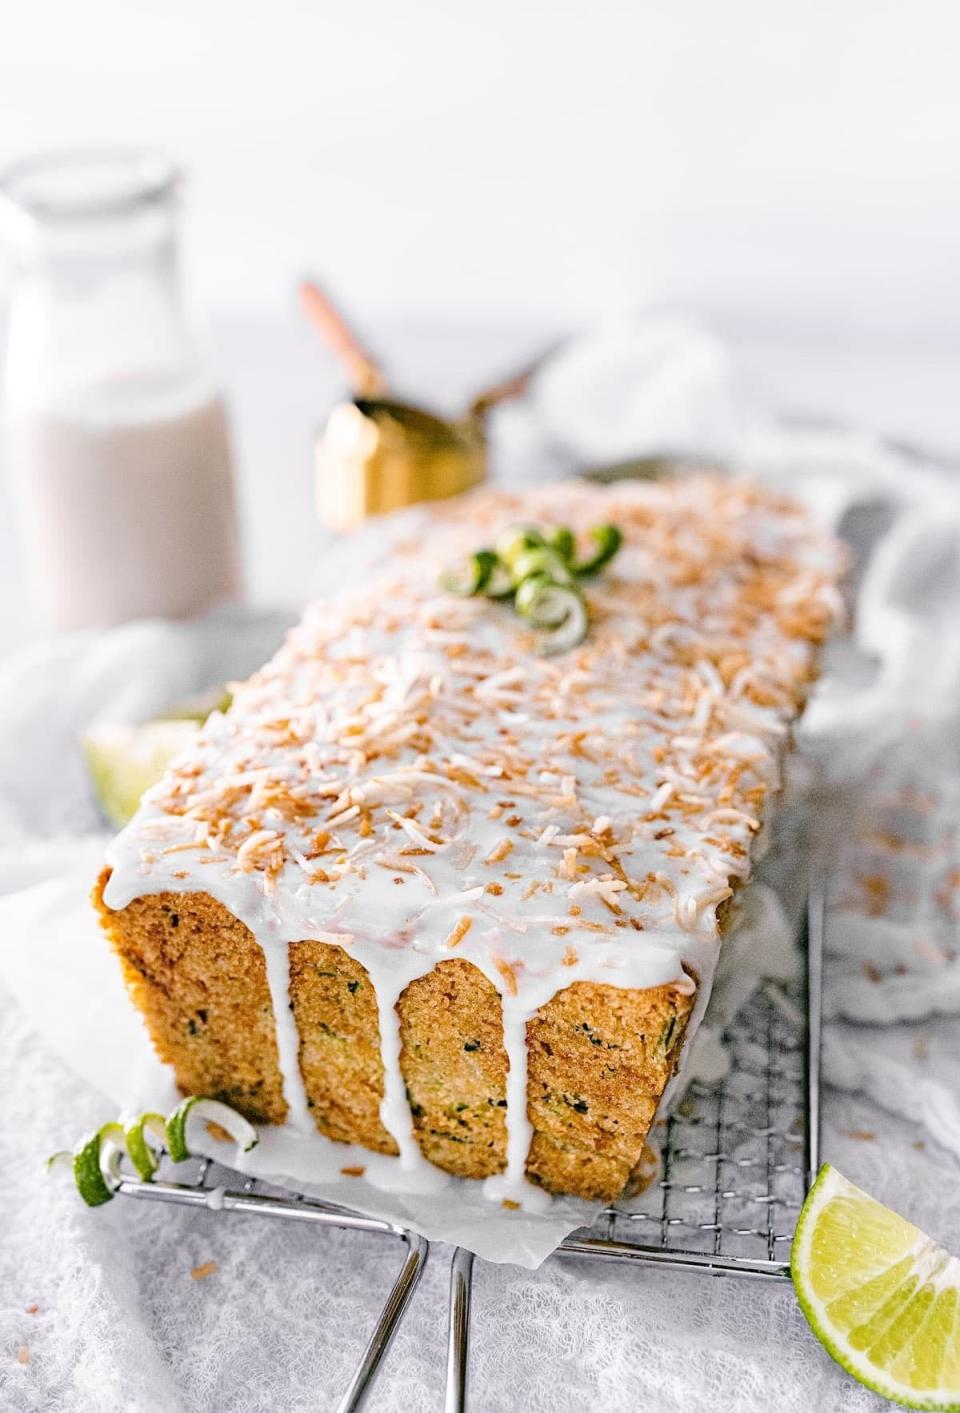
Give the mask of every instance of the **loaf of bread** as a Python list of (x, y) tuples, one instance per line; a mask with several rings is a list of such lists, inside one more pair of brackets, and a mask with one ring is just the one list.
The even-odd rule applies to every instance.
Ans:
[[(374, 581), (311, 608), (274, 660), (236, 691), (229, 711), (214, 715), (111, 848), (94, 900), (155, 1046), (184, 1091), (224, 1099), (258, 1124), (280, 1125), (326, 1152), (385, 1154), (396, 1184), (427, 1169), (482, 1180), (494, 1201), (532, 1206), (538, 1190), (612, 1200), (640, 1163), (647, 1131), (706, 1004), (719, 948), (778, 790), (782, 754), (817, 669), (818, 650), (836, 613), (838, 550), (799, 507), (738, 481), (709, 476), (602, 488), (574, 481), (517, 495), (486, 490), (424, 514), (406, 527)], [(547, 657), (509, 603), (443, 592), (439, 575), (513, 522), (586, 529), (612, 522), (625, 536), (619, 556), (584, 587), (590, 627), (581, 644)]]

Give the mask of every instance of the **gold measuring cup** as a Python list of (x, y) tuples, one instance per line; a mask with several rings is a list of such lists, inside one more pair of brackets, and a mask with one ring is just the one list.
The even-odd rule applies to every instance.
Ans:
[(306, 280), (299, 291), (309, 320), (346, 369), (355, 395), (334, 408), (316, 446), (316, 491), (318, 516), (329, 529), (349, 530), (369, 517), (424, 501), (446, 498), (471, 489), (485, 478), (487, 470), (486, 413), (499, 402), (525, 391), (532, 368), (476, 396), (462, 417), (450, 420), (422, 407), (390, 397), (382, 369), (319, 286)]

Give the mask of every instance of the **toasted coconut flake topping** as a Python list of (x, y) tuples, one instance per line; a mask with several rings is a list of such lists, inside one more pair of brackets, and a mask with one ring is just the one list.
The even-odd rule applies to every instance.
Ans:
[(497, 970), (503, 978), (507, 993), (512, 996), (516, 996), (518, 988), (517, 981), (517, 974), (514, 966), (500, 956), (495, 955), (492, 959)]
[(513, 850), (513, 841), (507, 838), (502, 838), (495, 846), (486, 857), (485, 863), (493, 864), (504, 860)]
[[(132, 827), (138, 870), (169, 870), (168, 855), (197, 877), (216, 865), (249, 878), (274, 905), (307, 893), (315, 927), (346, 909), (348, 920), (370, 918), (365, 935), (395, 946), (398, 929), (417, 946), (457, 946), (450, 918), (469, 903), (474, 920), (467, 951), (550, 928), (537, 914), (551, 891), (579, 910), (548, 925), (578, 929), (584, 955), (613, 936), (643, 947), (649, 937), (716, 936), (715, 909), (749, 872), (752, 843), (778, 779), (779, 754), (814, 670), (815, 651), (836, 613), (836, 552), (798, 509), (733, 480), (695, 478), (669, 483), (592, 487), (574, 484), (526, 493), (486, 492), (431, 512), (431, 524), (374, 585), (310, 611), (272, 662), (237, 690), (228, 714), (211, 717), (192, 756), (180, 760), (150, 794)], [(592, 626), (585, 643), (554, 659), (539, 658), (513, 618), (490, 602), (438, 594), (437, 570), (513, 521), (553, 524), (617, 523), (626, 538), (620, 557), (586, 590)]]
[(463, 916), (458, 921), (447, 937), (445, 944), (447, 948), (454, 948), (462, 941), (472, 926), (472, 918), (468, 916)]
[(619, 910), (619, 900), (617, 895), (627, 889), (628, 885), (610, 875), (604, 875), (575, 883), (568, 891), (568, 896), (572, 902), (592, 896)]

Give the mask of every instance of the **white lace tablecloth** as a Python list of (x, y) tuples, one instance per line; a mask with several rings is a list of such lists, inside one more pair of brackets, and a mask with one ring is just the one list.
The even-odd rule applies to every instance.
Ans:
[[(814, 826), (834, 866), (827, 945), (824, 1154), (848, 1176), (960, 1251), (960, 957), (957, 950), (960, 901), (960, 529), (957, 488), (860, 437), (785, 430), (716, 392), (726, 374), (712, 349), (682, 347), (659, 427), (649, 404), (623, 431), (624, 445), (657, 444), (693, 425), (698, 449), (714, 446), (792, 484), (834, 488), (833, 504), (881, 499), (900, 506), (860, 591), (859, 652), (839, 650), (805, 728), (808, 752), (824, 774)], [(400, 1257), (373, 1238), (121, 1201), (88, 1211), (67, 1182), (45, 1179), (42, 1158), (113, 1115), (110, 1104), (62, 1065), (11, 997), (0, 989), (0, 1061), (6, 1082), (0, 1124), (3, 1238), (0, 1242), (0, 1409), (18, 1413), (303, 1413), (332, 1408), (350, 1375)], [(473, 1413), (555, 1413), (718, 1410), (867, 1410), (883, 1406), (831, 1363), (808, 1331), (790, 1287), (549, 1260), (538, 1272), (477, 1264), (470, 1371)], [(203, 683), (242, 673), (264, 657), (281, 630), (278, 621), (242, 619), (182, 630), (154, 624), (39, 646), (0, 670), (0, 892), (53, 875), (97, 821), (74, 743), (78, 729), (100, 716), (147, 716)], [(370, 1406), (407, 1413), (441, 1407), (449, 1249), (437, 1245), (384, 1369)], [(538, 390), (537, 413), (548, 420), (551, 394), (569, 402), (563, 378)], [(529, 450), (532, 434), (517, 412), (502, 435)], [(565, 426), (566, 443), (590, 443), (590, 426)], [(216, 1267), (204, 1280), (190, 1274), (211, 1261)], [(691, 419), (690, 398), (710, 415)]]

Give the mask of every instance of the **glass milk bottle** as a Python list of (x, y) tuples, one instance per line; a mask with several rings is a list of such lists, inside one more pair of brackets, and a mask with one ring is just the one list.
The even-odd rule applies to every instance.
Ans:
[(169, 163), (143, 153), (104, 152), (41, 158), (10, 168), (0, 180), (3, 227), (14, 262), (5, 391), (6, 464), (24, 543), (26, 565), (45, 626), (58, 629), (104, 626), (144, 616), (188, 617), (236, 597), (241, 589), (230, 435), (225, 410), (211, 367), (195, 341), (181, 305), (177, 246), (178, 180)]

